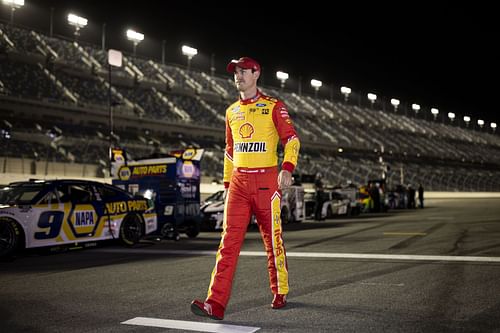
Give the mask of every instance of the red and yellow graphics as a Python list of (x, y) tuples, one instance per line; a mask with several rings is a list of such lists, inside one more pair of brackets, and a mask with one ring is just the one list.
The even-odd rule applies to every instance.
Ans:
[(283, 167), (292, 172), (297, 163), (300, 146), (300, 143), (284, 103), (274, 98), (263, 95), (259, 92), (254, 98), (235, 102), (226, 110), (226, 150), (224, 164), (224, 182), (230, 182), (232, 171), (234, 167), (253, 168), (264, 168), (277, 166), (278, 161), (277, 152), (277, 146), (280, 141), (284, 148)]
[[(273, 237), (272, 244), (272, 248), (274, 256), (274, 265), (276, 270), (277, 292), (279, 294), (288, 294), (288, 272), (287, 267), (285, 250), (282, 237), (281, 212), (281, 200), (278, 192), (275, 192), (271, 200), (271, 210), (273, 218), (272, 227), (272, 233)], [(267, 259), (271, 261), (271, 258)]]

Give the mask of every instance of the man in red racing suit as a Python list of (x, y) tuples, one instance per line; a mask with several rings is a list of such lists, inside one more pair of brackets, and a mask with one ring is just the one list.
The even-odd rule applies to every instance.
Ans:
[[(214, 268), (212, 274), (207, 297), (205, 301), (194, 300), (191, 305), (193, 313), (219, 320), (223, 319), (225, 310), (230, 297), (233, 278), (241, 248), (252, 212), (255, 216), (267, 253), (270, 286), (274, 297), (271, 306), (275, 309), (285, 307), (288, 290), (288, 275), (286, 254), (283, 242), (280, 214), (281, 189), (290, 186), (292, 182), (292, 172), (297, 164), (300, 142), (284, 103), (274, 98), (263, 95), (257, 88), (257, 81), (260, 75), (260, 65), (252, 58), (244, 57), (228, 63), (227, 70), (234, 75), (235, 83), (241, 98), (226, 110), (226, 146), (224, 162), (224, 184), (227, 190), (225, 202), (223, 230)], [(277, 144), (280, 140), (284, 148), (284, 156), (280, 172), (278, 168)]]

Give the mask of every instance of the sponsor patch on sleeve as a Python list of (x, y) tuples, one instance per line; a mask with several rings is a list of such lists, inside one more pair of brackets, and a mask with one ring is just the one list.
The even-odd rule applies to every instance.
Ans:
[(282, 118), (286, 119), (289, 118), (288, 109), (287, 111), (286, 105), (285, 107), (284, 105), (280, 107), (279, 110), (278, 110)]

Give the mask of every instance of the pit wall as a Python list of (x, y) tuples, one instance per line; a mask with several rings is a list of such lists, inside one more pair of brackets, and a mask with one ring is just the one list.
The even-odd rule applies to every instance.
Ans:
[[(94, 180), (100, 182), (111, 183), (111, 178), (107, 178), (97, 177), (101, 168), (99, 165), (91, 164), (67, 163), (40, 161), (35, 161), (31, 159), (13, 158), (0, 157), (0, 185), (5, 185), (15, 181), (24, 181), (31, 178), (42, 179), (62, 179), (66, 178)], [(436, 192), (426, 191), (423, 198), (428, 199), (479, 198), (500, 198), (500, 193), (496, 192)], [(202, 177), (200, 188), (202, 199), (211, 194), (224, 189), (222, 184), (213, 183), (211, 178)], [(314, 191), (311, 184), (303, 184), (307, 192)]]

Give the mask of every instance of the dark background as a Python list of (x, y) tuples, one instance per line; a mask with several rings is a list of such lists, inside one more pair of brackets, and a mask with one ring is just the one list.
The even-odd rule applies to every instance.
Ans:
[[(224, 67), (230, 59), (246, 55), (256, 58), (264, 68), (261, 84), (279, 86), (275, 73), (277, 69), (290, 73), (287, 88), (296, 90), (301, 76), (303, 92), (312, 92), (309, 83), (313, 77), (324, 82), (319, 94), (326, 97), (344, 85), (365, 96), (370, 91), (389, 102), (390, 98), (399, 98), (403, 104), (419, 103), (424, 113), (436, 106), (442, 115), (454, 111), (459, 119), (466, 115), (499, 123), (496, 79), (499, 72), (499, 57), (493, 8), (471, 7), (449, 3), (433, 4), (409, 3), (399, 6), (380, 6), (352, 3), (347, 6), (316, 1), (300, 2), (301, 6), (282, 3), (230, 2), (210, 1), (147, 1), (130, 3), (110, 1), (82, 1), (26, 0), (26, 6), (15, 12), (15, 22), (49, 33), (51, 8), (53, 8), (53, 34), (72, 38), (73, 28), (66, 23), (66, 16), (70, 11), (87, 18), (90, 24), (81, 31), (80, 41), (101, 45), (102, 27), (106, 22), (106, 48), (115, 48), (132, 53), (132, 43), (125, 38), (125, 29), (130, 28), (145, 34), (145, 39), (137, 48), (137, 55), (161, 60), (163, 39), (166, 47), (166, 61), (185, 65), (187, 61), (180, 51), (181, 45), (186, 44), (198, 49), (198, 55), (193, 58), (191, 66), (208, 72), (213, 58), (217, 74), (225, 74)], [(9, 7), (1, 4), (0, 19), (10, 20)]]

